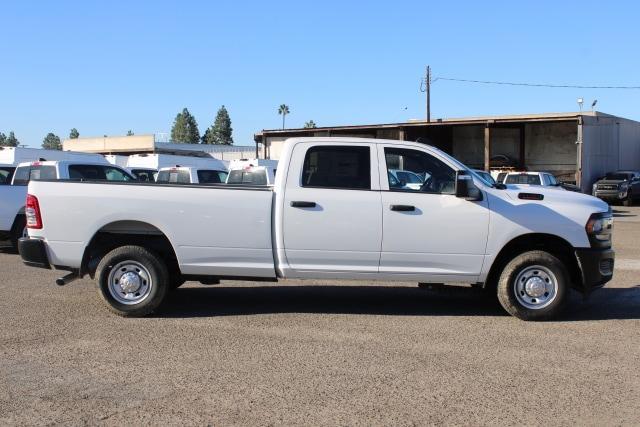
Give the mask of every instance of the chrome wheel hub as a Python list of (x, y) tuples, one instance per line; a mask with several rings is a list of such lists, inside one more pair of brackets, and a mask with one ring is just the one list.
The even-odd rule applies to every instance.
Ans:
[(557, 295), (558, 282), (554, 273), (546, 267), (535, 265), (524, 268), (517, 276), (514, 283), (514, 292), (518, 303), (527, 308), (532, 309), (541, 309), (546, 307), (554, 301)]
[(136, 261), (129, 260), (118, 263), (114, 266), (109, 273), (108, 282), (108, 289), (110, 294), (117, 302), (128, 305), (138, 304), (145, 300), (149, 295), (153, 285), (151, 275), (146, 267)]

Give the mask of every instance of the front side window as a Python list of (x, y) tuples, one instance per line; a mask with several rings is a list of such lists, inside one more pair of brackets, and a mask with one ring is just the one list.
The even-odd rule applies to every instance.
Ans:
[(122, 170), (116, 168), (110, 167), (104, 167), (106, 180), (111, 181), (131, 181), (132, 177)]
[(302, 174), (302, 187), (350, 189), (361, 190), (371, 188), (371, 172), (370, 147), (348, 146), (317, 146), (309, 149), (305, 156)]
[(440, 194), (451, 194), (455, 193), (455, 184), (456, 174), (454, 170), (443, 162), (430, 154), (417, 150), (390, 148), (385, 148), (385, 157), (388, 174), (389, 189), (393, 191), (410, 191)]

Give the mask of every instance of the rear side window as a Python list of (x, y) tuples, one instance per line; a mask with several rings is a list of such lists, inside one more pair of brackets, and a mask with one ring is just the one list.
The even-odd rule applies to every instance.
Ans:
[(515, 184), (536, 185), (541, 185), (541, 183), (539, 175), (518, 174), (520, 175), (509, 175), (506, 177), (505, 184)]
[(17, 168), (15, 172), (14, 185), (27, 185), (30, 180), (52, 180), (57, 179), (56, 169), (55, 166), (49, 165), (38, 165), (34, 166), (25, 166)]
[(350, 189), (371, 189), (371, 182), (370, 147), (318, 146), (309, 149), (306, 154), (303, 166), (302, 179), (302, 187)]
[(0, 168), (0, 185), (7, 185), (11, 183), (11, 181), (15, 168), (11, 167), (4, 167)]
[(234, 184), (257, 185), (267, 185), (267, 173), (265, 170), (252, 172), (250, 171), (234, 170), (229, 173), (229, 176), (227, 180), (227, 184)]
[(171, 183), (186, 184), (190, 183), (190, 176), (188, 171), (184, 170), (167, 170), (165, 171), (159, 171), (157, 178), (157, 182), (162, 183)]
[(214, 184), (225, 183), (227, 178), (227, 173), (223, 171), (209, 170), (198, 170), (197, 173), (199, 183), (209, 183)]

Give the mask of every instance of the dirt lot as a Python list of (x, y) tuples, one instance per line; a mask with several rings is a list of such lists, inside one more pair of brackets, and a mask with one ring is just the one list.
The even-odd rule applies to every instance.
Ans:
[(615, 228), (616, 269), (614, 281), (585, 301), (575, 294), (566, 315), (559, 322), (527, 323), (505, 315), (498, 305), (467, 292), (452, 295), (420, 290), (414, 284), (320, 283), (285, 282), (275, 285), (227, 282), (209, 288), (194, 283), (178, 290), (160, 316), (128, 320), (111, 315), (103, 306), (91, 281), (83, 280), (61, 288), (54, 285), (55, 272), (24, 267), (16, 254), (0, 253), (0, 424), (214, 424), (464, 424), (639, 425), (640, 417), (640, 208), (618, 208)]

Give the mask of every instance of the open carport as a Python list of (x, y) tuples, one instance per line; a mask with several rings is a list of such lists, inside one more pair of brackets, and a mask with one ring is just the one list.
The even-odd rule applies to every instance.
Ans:
[(335, 136), (394, 139), (423, 142), (437, 147), (459, 159), (471, 167), (485, 170), (507, 163), (516, 169), (552, 172), (560, 181), (578, 184), (584, 192), (589, 192), (594, 181), (607, 172), (622, 169), (640, 170), (640, 122), (598, 112), (583, 112), (579, 113), (558, 113), (442, 119), (431, 121), (412, 121), (401, 123), (326, 127), (309, 129), (264, 130), (255, 135), (256, 150), (261, 156), (278, 159), (283, 142), (288, 138), (310, 136)]

